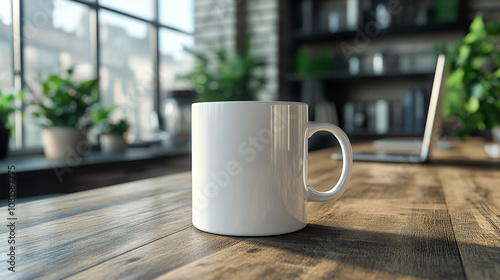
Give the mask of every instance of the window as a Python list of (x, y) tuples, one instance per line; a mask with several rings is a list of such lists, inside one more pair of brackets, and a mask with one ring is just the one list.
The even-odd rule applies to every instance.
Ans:
[(192, 0), (186, 0), (182, 1), (176, 0), (159, 0), (159, 13), (160, 11), (159, 19), (162, 24), (181, 30), (188, 32), (194, 32), (194, 23), (193, 18), (194, 4)]
[(194, 62), (191, 56), (186, 52), (184, 48), (192, 48), (194, 44), (194, 39), (192, 36), (177, 32), (168, 29), (162, 28), (159, 35), (160, 55), (160, 71), (161, 99), (163, 100), (167, 98), (170, 91), (178, 89), (183, 89), (187, 88), (187, 84), (176, 77), (186, 73), (193, 67)]
[(0, 0), (0, 87), (2, 91), (6, 91), (11, 89), (13, 80), (12, 56), (12, 31), (11, 0)]
[[(12, 90), (13, 84), (13, 70), (12, 37), (12, 9), (10, 0), (0, 0), (0, 90), (3, 92), (8, 92)], [(9, 147), (15, 147), (16, 140), (15, 136), (11, 137)]]
[(155, 18), (154, 3), (155, 0), (140, 0), (142, 1), (134, 0), (99, 0), (99, 4), (106, 7), (122, 12), (138, 17), (150, 20), (152, 20)]
[(152, 138), (153, 129), (151, 125), (150, 117), (154, 110), (154, 74), (151, 38), (153, 33), (149, 25), (138, 20), (103, 10), (99, 16), (100, 39), (101, 83), (101, 100), (103, 104), (108, 105), (114, 104), (128, 119), (132, 128), (128, 136), (130, 141), (146, 141)]
[[(163, 100), (169, 96), (168, 92), (175, 89), (186, 89), (187, 85), (176, 79), (176, 75), (184, 73), (192, 67), (191, 57), (183, 50), (184, 46), (191, 47), (193, 43), (194, 10), (192, 1), (154, 0), (137, 1), (133, 0), (88, 0), (84, 1), (68, 0), (0, 0), (0, 69), (1, 87), (4, 89), (13, 87), (14, 60), (23, 58), (23, 65), (18, 70), (33, 91), (28, 98), (36, 98), (41, 91), (41, 81), (53, 74), (60, 74), (69, 67), (75, 67), (75, 78), (81, 80), (93, 78), (98, 72), (100, 79), (100, 100), (105, 105), (115, 104), (124, 117), (125, 115), (132, 125), (129, 135), (130, 141), (134, 143), (148, 141), (154, 138), (155, 121), (152, 121)], [(40, 130), (28, 108), (22, 126), (22, 148), (41, 148)], [(18, 57), (13, 49), (14, 36), (20, 36), (22, 43)], [(22, 13), (12, 14), (11, 2), (16, 7), (22, 7)], [(20, 27), (20, 34), (13, 34), (11, 27), (17, 23)]]
[[(44, 80), (53, 74), (60, 74), (66, 69), (75, 66), (75, 79), (89, 79), (93, 77), (90, 50), (89, 25), (89, 7), (75, 2), (63, 0), (53, 1), (43, 1), (23, 0), (23, 20), (24, 42), (23, 46), (24, 68), (24, 78), (33, 92), (31, 98), (39, 97), (42, 90), (40, 81)], [(40, 146), (40, 128), (29, 107), (26, 108), (24, 126), (24, 147), (29, 148)]]

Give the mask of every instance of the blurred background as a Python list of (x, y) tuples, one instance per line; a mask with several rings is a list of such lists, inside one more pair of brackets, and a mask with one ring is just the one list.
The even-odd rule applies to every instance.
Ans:
[[(437, 54), (462, 41), (476, 15), (482, 15), (484, 22), (500, 21), (500, 2), (495, 0), (226, 0), (144, 0), (0, 0), (0, 86), (3, 94), (12, 93), (15, 109), (8, 121), (11, 125), (7, 157), (0, 162), (18, 165), (19, 172), (25, 172), (23, 195), (74, 191), (165, 174), (190, 169), (190, 160), (182, 155), (190, 154), (189, 119), (189, 106), (194, 101), (239, 100), (282, 100), (301, 101), (309, 104), (311, 120), (332, 122), (343, 128), (354, 142), (386, 136), (422, 136)], [(78, 120), (79, 129), (86, 129), (89, 143), (84, 158), (68, 161), (68, 156), (45, 159), (42, 131), (53, 125), (40, 125), (40, 120), (49, 113), (38, 104), (50, 103), (57, 119), (59, 115), (56, 100), (65, 86), (78, 90), (78, 82), (89, 81), (97, 78), (97, 102), (88, 101), (85, 116)], [(104, 150), (101, 136), (114, 129), (120, 119), (129, 125), (118, 132), (125, 139), (127, 148)], [(331, 146), (334, 141), (321, 133), (310, 140), (310, 150)], [(111, 113), (100, 118), (89, 116), (98, 110), (92, 102), (108, 108)], [(452, 119), (447, 134), (454, 135), (457, 125)], [(99, 122), (106, 128), (99, 131), (92, 130)], [(73, 101), (66, 104), (70, 113), (74, 105)], [(72, 68), (71, 75), (64, 74)]]

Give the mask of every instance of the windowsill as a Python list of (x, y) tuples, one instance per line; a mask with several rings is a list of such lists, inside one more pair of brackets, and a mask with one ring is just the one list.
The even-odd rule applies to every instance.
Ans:
[(56, 160), (55, 161), (46, 159), (43, 154), (38, 154), (9, 156), (6, 158), (0, 161), (0, 166), (5, 166), (0, 170), (0, 174), (6, 174), (8, 171), (7, 166), (15, 165), (15, 173), (47, 170), (57, 168), (84, 166), (100, 164), (123, 162), (130, 162), (142, 160), (163, 158), (165, 157), (187, 155), (191, 153), (190, 145), (182, 147), (168, 148), (161, 146), (139, 147), (130, 147), (123, 153), (104, 153), (101, 151), (92, 152), (82, 159), (74, 158), (70, 157), (66, 159)]
[[(14, 178), (16, 189), (16, 197), (24, 199), (37, 199), (44, 196), (76, 192), (112, 185), (160, 176), (191, 170), (190, 145), (182, 147), (168, 148), (160, 146), (140, 147), (129, 147), (126, 152), (118, 154), (107, 154), (100, 151), (93, 152), (83, 159), (71, 158), (66, 161), (51, 161), (45, 158), (43, 154), (20, 155), (12, 156), (0, 161), (0, 181), (8, 181), (8, 167), (14, 165), (15, 169), (10, 169), (15, 173)], [(7, 198), (7, 192), (0, 194), (0, 201)]]

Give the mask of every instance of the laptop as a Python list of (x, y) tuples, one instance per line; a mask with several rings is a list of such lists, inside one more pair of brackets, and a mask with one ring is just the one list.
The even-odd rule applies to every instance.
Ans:
[[(428, 161), (433, 145), (437, 142), (439, 138), (442, 115), (442, 107), (446, 94), (446, 83), (448, 76), (449, 68), (444, 54), (438, 56), (436, 69), (432, 89), (424, 135), (420, 145), (414, 145), (421, 150), (417, 153), (398, 153), (376, 152), (372, 152), (354, 153), (352, 158), (356, 161), (361, 161), (409, 163), (423, 163)], [(331, 158), (338, 160), (343, 159), (341, 154), (334, 153)]]

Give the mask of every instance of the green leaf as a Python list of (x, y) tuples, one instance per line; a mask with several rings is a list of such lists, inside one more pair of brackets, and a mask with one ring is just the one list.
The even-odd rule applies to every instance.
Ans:
[(474, 33), (469, 33), (464, 37), (463, 41), (465, 44), (469, 44), (470, 45), (478, 41), (479, 40), (478, 36)]
[(459, 60), (463, 63), (470, 57), (471, 51), (471, 47), (468, 45), (462, 45), (459, 49)]
[(496, 36), (500, 34), (500, 21), (489, 21), (486, 25), (486, 29), (488, 34), (492, 36)]
[(472, 96), (466, 104), (466, 110), (470, 113), (474, 113), (478, 111), (479, 107), (479, 101), (476, 97)]
[(487, 128), (484, 122), (482, 121), (478, 121), (477, 120), (476, 125), (478, 129), (478, 130), (483, 131)]
[(493, 77), (499, 79), (500, 79), (500, 68), (498, 69), (493, 73)]
[(486, 31), (484, 22), (482, 16), (482, 14), (478, 14), (474, 19), (471, 24), (469, 30), (470, 28), (470, 32), (475, 34), (478, 35), (486, 34)]
[(449, 77), (447, 81), (447, 86), (450, 87), (455, 86), (460, 87), (462, 84), (464, 76), (464, 72), (463, 68), (459, 68), (457, 69), (449, 75)]
[(471, 58), (471, 66), (473, 69), (480, 70), (485, 66), (488, 61), (487, 57), (483, 56), (478, 56), (480, 57), (475, 57)]
[(15, 104), (15, 96), (13, 92), (3, 92), (0, 88), (0, 123), (1, 123), (9, 127), (13, 125), (12, 124), (9, 120), (10, 115), (16, 111), (18, 109)]

